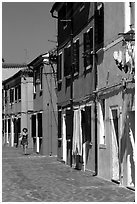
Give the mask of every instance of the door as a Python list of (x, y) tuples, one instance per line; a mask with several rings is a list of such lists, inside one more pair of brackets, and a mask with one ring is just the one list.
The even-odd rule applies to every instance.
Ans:
[(112, 141), (112, 180), (119, 183), (119, 127), (118, 112), (118, 108), (114, 107), (116, 108), (111, 108), (110, 111), (110, 116), (111, 126), (110, 130)]

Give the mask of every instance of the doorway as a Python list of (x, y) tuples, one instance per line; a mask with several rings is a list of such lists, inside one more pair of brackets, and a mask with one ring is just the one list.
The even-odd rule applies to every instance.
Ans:
[(112, 140), (112, 181), (117, 182), (115, 183), (120, 183), (119, 174), (119, 122), (118, 111), (118, 107), (112, 107), (114, 108), (110, 108), (110, 121), (111, 123), (110, 128), (110, 132)]

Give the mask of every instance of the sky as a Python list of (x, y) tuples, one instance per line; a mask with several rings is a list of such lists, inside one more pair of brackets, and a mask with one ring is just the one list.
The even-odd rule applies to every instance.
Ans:
[[(52, 49), (56, 47), (57, 36), (57, 20), (51, 17), (50, 11), (54, 2), (2, 2), (2, 56), (7, 63), (29, 63), (41, 54)], [(50, 42), (54, 40), (56, 42)]]

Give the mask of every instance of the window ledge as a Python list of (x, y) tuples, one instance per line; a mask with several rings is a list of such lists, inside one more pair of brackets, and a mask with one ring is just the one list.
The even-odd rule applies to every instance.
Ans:
[(58, 138), (58, 141), (61, 141), (62, 139), (63, 138)]
[(100, 144), (99, 147), (99, 149), (106, 149), (106, 144)]

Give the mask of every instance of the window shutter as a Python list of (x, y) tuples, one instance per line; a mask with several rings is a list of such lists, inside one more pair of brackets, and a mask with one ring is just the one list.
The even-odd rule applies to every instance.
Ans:
[(32, 137), (36, 137), (36, 115), (32, 115)]
[(42, 113), (38, 113), (38, 137), (42, 137)]
[(67, 76), (71, 74), (71, 46), (67, 48), (65, 48), (64, 53), (64, 76)]
[(58, 138), (61, 138), (62, 136), (61, 130), (62, 128), (62, 120), (61, 122), (62, 111), (58, 111)]
[(18, 99), (21, 99), (21, 84), (19, 84), (18, 87)]
[(84, 67), (87, 67), (86, 56), (86, 43), (87, 33), (84, 33), (84, 37), (83, 35), (84, 39), (83, 38), (84, 41)]
[(71, 113), (71, 110), (67, 110), (66, 113), (66, 136), (67, 140), (72, 138), (73, 128), (73, 117)]
[(57, 74), (57, 80), (63, 79), (62, 78), (62, 55), (61, 53), (58, 57), (58, 62), (57, 67), (58, 65), (57, 71), (58, 69)]

